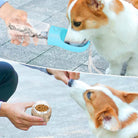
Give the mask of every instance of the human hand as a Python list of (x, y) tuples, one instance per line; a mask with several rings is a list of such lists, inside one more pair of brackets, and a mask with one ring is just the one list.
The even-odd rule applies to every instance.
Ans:
[(1, 106), (0, 113), (1, 116), (6, 117), (11, 121), (16, 128), (27, 131), (31, 126), (43, 125), (47, 125), (46, 124), (42, 118), (29, 115), (26, 113), (24, 112), (28, 109), (27, 108), (33, 107), (31, 106), (35, 103), (34, 102), (22, 103), (5, 103), (3, 102)]
[(52, 69), (47, 69), (48, 72), (54, 75), (54, 76), (57, 80), (61, 80), (62, 81), (67, 85), (69, 80), (72, 79), (76, 80), (80, 78), (80, 73), (67, 71), (56, 70)]
[[(5, 3), (0, 9), (0, 16), (5, 22), (8, 27), (10, 25), (8, 24), (16, 25), (14, 26), (18, 25), (22, 27), (30, 27), (31, 29), (31, 25), (28, 23), (27, 18), (27, 13), (24, 11), (16, 9), (9, 4), (10, 3)], [(20, 45), (22, 42), (22, 46), (26, 46), (28, 45), (30, 41), (30, 37), (26, 35), (25, 35), (22, 33), (17, 31), (9, 30), (9, 33), (11, 37), (11, 43), (18, 45)], [(38, 39), (36, 38), (34, 38), (34, 42), (36, 46), (37, 44)]]

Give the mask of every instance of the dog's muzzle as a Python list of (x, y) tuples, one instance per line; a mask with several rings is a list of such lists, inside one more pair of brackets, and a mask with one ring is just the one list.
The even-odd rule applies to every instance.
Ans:
[(81, 43), (77, 42), (75, 42), (63, 41), (67, 44), (72, 45), (78, 47), (82, 47), (88, 43), (88, 40), (84, 39)]

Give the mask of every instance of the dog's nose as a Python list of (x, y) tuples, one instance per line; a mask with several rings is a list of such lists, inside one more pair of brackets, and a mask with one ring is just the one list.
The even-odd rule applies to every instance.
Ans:
[(87, 94), (87, 98), (90, 99), (91, 97), (91, 93), (93, 92), (88, 92)]
[(67, 44), (70, 44), (70, 42), (68, 41), (63, 41)]

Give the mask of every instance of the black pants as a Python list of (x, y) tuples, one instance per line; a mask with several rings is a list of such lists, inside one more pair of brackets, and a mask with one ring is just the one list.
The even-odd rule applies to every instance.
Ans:
[(16, 72), (13, 67), (9, 64), (5, 62), (0, 62), (0, 101), (4, 101), (4, 102), (8, 101), (8, 99), (12, 96), (16, 89), (18, 82), (18, 76)]

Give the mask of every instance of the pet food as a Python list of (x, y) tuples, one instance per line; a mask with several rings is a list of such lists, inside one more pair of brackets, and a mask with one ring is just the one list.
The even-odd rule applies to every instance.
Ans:
[(46, 123), (50, 120), (51, 115), (52, 111), (51, 107), (48, 106), (50, 105), (46, 104), (48, 103), (44, 101), (41, 101), (37, 102), (37, 103), (33, 105), (31, 113), (33, 116), (37, 116), (43, 118)]

